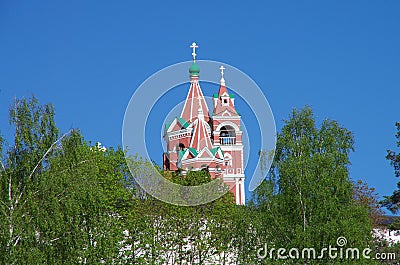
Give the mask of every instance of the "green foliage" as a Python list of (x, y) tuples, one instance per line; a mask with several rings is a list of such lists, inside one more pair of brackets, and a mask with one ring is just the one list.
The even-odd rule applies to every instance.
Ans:
[(373, 227), (378, 227), (382, 222), (384, 218), (384, 213), (381, 208), (379, 201), (379, 197), (377, 193), (374, 188), (369, 187), (364, 181), (358, 180), (354, 185), (353, 194), (355, 201), (358, 205), (367, 209), (370, 220)]
[(49, 264), (98, 263), (102, 260), (114, 260), (119, 254), (119, 242), (123, 237), (118, 217), (119, 210), (124, 207), (124, 202), (130, 198), (131, 194), (125, 187), (125, 175), (127, 171), (122, 150), (102, 150), (88, 145), (78, 131), (71, 131), (58, 139), (58, 131), (54, 122), (54, 108), (50, 105), (40, 106), (35, 98), (28, 100), (17, 100), (10, 111), (10, 120), (15, 128), (15, 145), (7, 151), (5, 170), (0, 172), (1, 203), (0, 214), (0, 264)]
[(393, 217), (393, 222), (387, 227), (391, 230), (400, 230), (400, 217)]
[[(14, 126), (14, 146), (8, 152), (7, 162), (9, 169), (18, 170), (21, 177), (26, 176), (32, 177), (34, 173), (40, 173), (41, 168), (46, 165), (41, 164), (41, 159), (50, 147), (57, 139), (59, 131), (54, 122), (54, 108), (50, 103), (42, 106), (38, 104), (38, 100), (34, 97), (30, 99), (15, 100), (14, 106), (10, 107), (10, 124)], [(33, 173), (36, 164), (39, 166)]]
[[(157, 171), (173, 182), (185, 186), (197, 186), (214, 181), (206, 170), (188, 172), (185, 177), (178, 173), (165, 172), (139, 157), (125, 159), (125, 153), (120, 149), (106, 148), (88, 143), (78, 130), (72, 130), (61, 136), (54, 122), (54, 107), (50, 104), (41, 106), (35, 97), (28, 99), (16, 100), (10, 111), (10, 121), (15, 131), (14, 143), (6, 150), (0, 175), (0, 264), (100, 264), (223, 264), (287, 264), (294, 263), (323, 264), (331, 261), (278, 260), (258, 259), (256, 250), (266, 243), (271, 247), (319, 247), (336, 244), (337, 236), (346, 236), (351, 247), (362, 247), (370, 244), (370, 205), (374, 203), (370, 189), (360, 185), (355, 195), (348, 175), (349, 155), (353, 145), (352, 134), (333, 121), (326, 120), (318, 129), (315, 124), (311, 109), (295, 110), (279, 135), (275, 162), (267, 180), (256, 190), (251, 206), (239, 206), (234, 203), (233, 194), (229, 192), (217, 200), (204, 205), (193, 207), (170, 205), (149, 196), (134, 180)], [(184, 201), (189, 199), (184, 192), (171, 192), (170, 196), (174, 196)], [(260, 157), (261, 161), (272, 155), (261, 150)], [(222, 181), (215, 184), (221, 190), (228, 188)], [(348, 261), (348, 264), (362, 264), (363, 261)], [(3, 140), (0, 136), (0, 155)], [(164, 189), (161, 184), (154, 189)], [(128, 171), (127, 162), (133, 171)]]
[[(382, 205), (388, 209), (394, 214), (398, 212), (400, 208), (400, 180), (397, 184), (397, 190), (395, 190), (391, 196), (384, 196), (384, 200), (382, 201)], [(400, 154), (395, 152), (391, 150), (387, 150), (387, 154), (386, 159), (390, 160), (390, 162), (394, 169), (395, 177), (400, 177)], [(396, 122), (397, 131), (396, 138), (398, 139), (397, 144), (398, 147), (400, 147), (400, 122)]]
[(277, 144), (274, 162), (270, 174), (270, 178), (257, 189), (254, 196), (255, 203), (265, 214), (265, 222), (275, 226), (275, 233), (271, 240), (272, 246), (285, 247), (311, 247), (320, 248), (330, 245), (336, 245), (336, 239), (342, 235), (349, 240), (348, 244), (354, 247), (367, 246), (371, 241), (370, 232), (371, 228), (366, 208), (356, 205), (353, 196), (353, 186), (349, 178), (348, 167), (349, 163), (349, 154), (353, 149), (353, 138), (350, 132), (335, 121), (325, 120), (319, 129), (315, 124), (312, 110), (307, 107), (301, 110), (294, 110), (277, 137)]
[(1, 135), (0, 133), (0, 171), (4, 171), (5, 169), (5, 167), (3, 161), (2, 162), (3, 156), (3, 147), (4, 139)]

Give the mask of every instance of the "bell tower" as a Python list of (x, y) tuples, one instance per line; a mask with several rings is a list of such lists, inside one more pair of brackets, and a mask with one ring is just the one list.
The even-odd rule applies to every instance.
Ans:
[(213, 101), (213, 113), (211, 116), (199, 83), (199, 77), (200, 69), (196, 62), (196, 51), (197, 45), (194, 43), (189, 47), (193, 49), (192, 55), (193, 61), (189, 69), (190, 79), (190, 87), (180, 116), (175, 118), (171, 123), (166, 124), (164, 135), (164, 139), (167, 144), (167, 149), (163, 156), (163, 166), (164, 170), (179, 171), (185, 176), (191, 170), (195, 171), (205, 169), (209, 172), (212, 178), (222, 178), (229, 187), (235, 198), (237, 204), (241, 205), (245, 204), (244, 179), (243, 150), (241, 124), (241, 117), (237, 112), (235, 108), (235, 99), (233, 95), (229, 93), (225, 85), (224, 72), (225, 68), (220, 66), (221, 74), (220, 86), (218, 94), (214, 94)]
[(214, 146), (219, 146), (222, 150), (224, 154), (224, 172), (223, 176), (224, 182), (231, 187), (231, 191), (235, 194), (236, 202), (238, 204), (244, 204), (245, 200), (244, 185), (244, 176), (243, 149), (241, 123), (241, 117), (236, 110), (235, 105), (235, 99), (233, 94), (229, 94), (225, 84), (224, 72), (225, 68), (221, 65), (220, 69), (221, 73), (220, 85), (218, 93), (213, 95), (213, 111), (212, 118), (213, 138)]

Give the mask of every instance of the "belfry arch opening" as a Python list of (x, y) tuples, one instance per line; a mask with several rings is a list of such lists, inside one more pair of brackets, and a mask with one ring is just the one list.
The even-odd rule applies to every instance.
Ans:
[(222, 145), (231, 145), (236, 144), (236, 135), (235, 130), (232, 126), (228, 125), (224, 125), (226, 126), (221, 127), (220, 132), (220, 137), (219, 137), (221, 146)]

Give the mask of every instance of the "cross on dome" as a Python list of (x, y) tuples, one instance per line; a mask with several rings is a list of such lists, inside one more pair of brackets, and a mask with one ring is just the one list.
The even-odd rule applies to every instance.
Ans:
[(223, 66), (222, 65), (219, 69), (221, 70), (221, 76), (223, 79), (224, 75), (224, 70), (227, 69)]
[(198, 46), (194, 41), (191, 46), (189, 47), (193, 49), (192, 55), (193, 57), (193, 61), (196, 61), (196, 54), (197, 56), (196, 52), (196, 48), (198, 48)]
[(221, 65), (221, 67), (219, 68), (221, 71), (221, 78), (220, 82), (222, 86), (225, 86), (224, 71), (226, 68), (225, 67)]

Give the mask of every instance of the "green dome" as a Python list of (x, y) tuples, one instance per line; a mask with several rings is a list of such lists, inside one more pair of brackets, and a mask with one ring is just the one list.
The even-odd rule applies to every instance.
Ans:
[(191, 76), (195, 75), (199, 75), (200, 69), (196, 63), (194, 61), (189, 70), (189, 72)]

